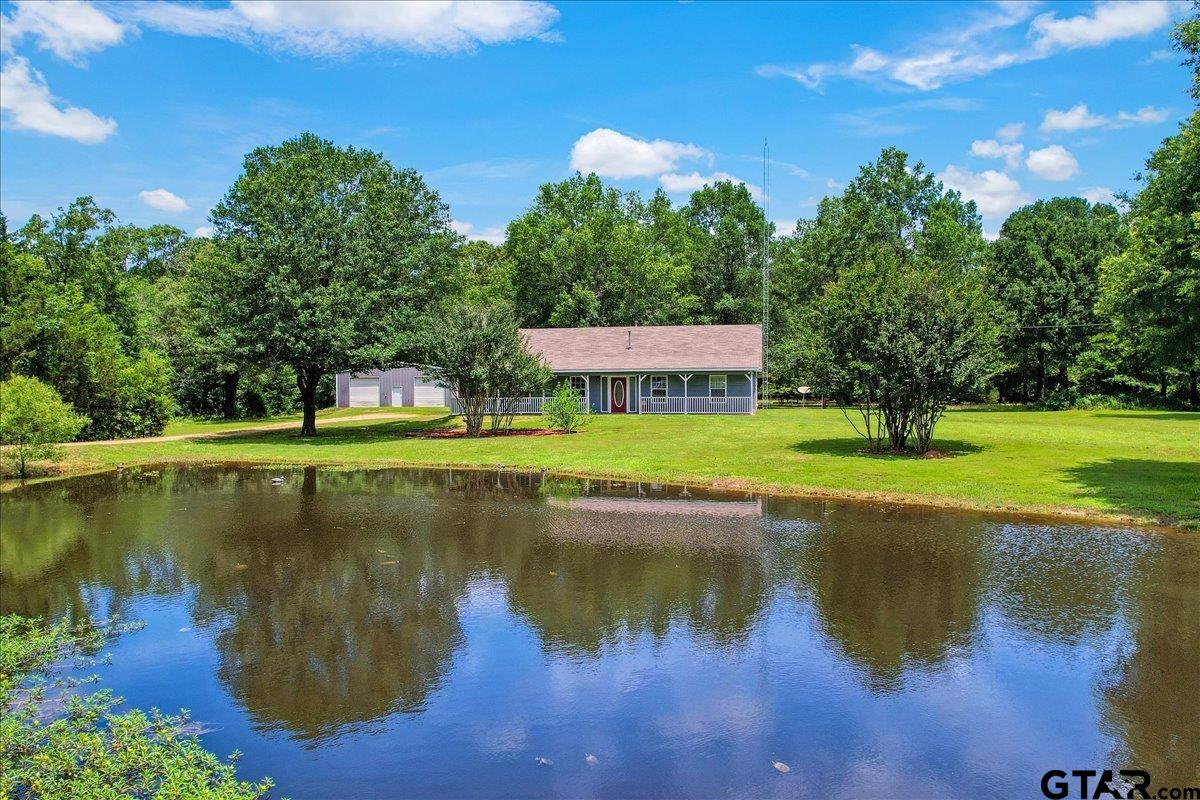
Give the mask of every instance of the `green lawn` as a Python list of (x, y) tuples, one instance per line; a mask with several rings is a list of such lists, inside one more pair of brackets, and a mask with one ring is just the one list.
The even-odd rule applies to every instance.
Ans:
[[(302, 416), (298, 413), (253, 419), (229, 421), (208, 419), (179, 418), (168, 423), (162, 435), (166, 436), (203, 434), (208, 433), (219, 433), (292, 421), (299, 423)], [(318, 412), (318, 421), (332, 420), (369, 414), (392, 413), (402, 409), (387, 407), (361, 408), (329, 409)]]
[[(878, 498), (977, 508), (1087, 514), (1101, 518), (1171, 521), (1200, 527), (1200, 414), (1144, 411), (1084, 411), (1050, 412), (972, 409), (950, 411), (938, 426), (935, 447), (953, 455), (935, 459), (869, 456), (858, 451), (861, 446), (838, 409), (779, 409), (743, 417), (596, 416), (582, 434), (563, 436), (462, 439), (415, 439), (403, 435), (424, 428), (453, 424), (442, 411), (418, 409), (407, 419), (351, 421), (328, 427), (315, 439), (300, 439), (293, 430), (250, 433), (219, 438), (73, 448), (71, 468), (157, 462), (253, 461), (298, 464), (388, 465), (411, 464), (506, 466), (598, 475), (751, 487), (768, 490)], [(350, 409), (323, 416), (323, 420), (363, 413), (365, 409)], [(539, 427), (540, 418), (518, 419), (519, 427)]]

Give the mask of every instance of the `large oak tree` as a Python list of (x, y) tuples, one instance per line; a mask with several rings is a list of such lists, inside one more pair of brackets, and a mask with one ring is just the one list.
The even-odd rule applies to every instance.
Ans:
[(327, 374), (380, 367), (410, 357), (421, 318), (439, 302), (453, 279), (456, 237), (450, 228), (447, 207), (414, 170), (399, 170), (378, 153), (351, 147), (341, 148), (308, 132), (280, 145), (255, 149), (245, 159), (242, 173), (211, 215), (218, 236), (230, 245), (230, 268), (214, 281), (241, 339), (263, 365), (285, 365), (294, 369), (303, 407), (302, 435), (314, 435), (318, 382)]

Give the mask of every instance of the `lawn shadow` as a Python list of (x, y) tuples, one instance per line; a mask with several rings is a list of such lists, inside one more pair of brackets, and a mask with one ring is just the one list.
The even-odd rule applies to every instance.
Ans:
[(1099, 499), (1120, 512), (1142, 516), (1151, 515), (1162, 519), (1183, 521), (1193, 525), (1200, 523), (1200, 463), (1127, 458), (1117, 458), (1080, 465), (1066, 470), (1066, 474), (1086, 488), (1081, 492), (1086, 496)]
[(892, 452), (872, 453), (865, 450), (865, 440), (858, 437), (835, 438), (803, 440), (790, 445), (790, 449), (807, 454), (878, 459), (916, 460), (924, 458), (954, 457), (980, 453), (984, 448), (979, 445), (959, 440), (934, 439), (933, 445), (934, 455), (924, 456)]
[(438, 417), (416, 419), (384, 420), (377, 422), (330, 424), (322, 425), (318, 422), (316, 437), (300, 437), (298, 422), (295, 427), (262, 431), (233, 432), (195, 439), (207, 443), (225, 445), (241, 445), (257, 443), (267, 443), (275, 445), (340, 445), (358, 443), (376, 443), (382, 441), (402, 438), (411, 433), (456, 428), (454, 418), (448, 414)]

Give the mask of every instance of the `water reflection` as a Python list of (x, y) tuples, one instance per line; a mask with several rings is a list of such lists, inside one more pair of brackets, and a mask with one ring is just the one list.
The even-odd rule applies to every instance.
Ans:
[[(913, 769), (862, 738), (902, 704), (906, 739), (930, 750), (913, 757), (948, 787), (970, 785), (972, 762), (928, 715), (967, 679), (1007, 683), (1005, 696), (973, 695), (969, 713), (1002, 720), (1010, 707), (1075, 715), (1076, 734), (1045, 746), (1100, 762), (1149, 767), (1157, 779), (1194, 780), (1200, 724), (1200, 543), (1193, 537), (1006, 520), (925, 510), (721, 494), (664, 485), (581, 480), (498, 471), (361, 471), (226, 468), (127, 472), (31, 486), (4, 497), (0, 544), (0, 611), (33, 614), (135, 612), (148, 598), (181, 607), (211, 643), (215, 677), (261, 737), (282, 733), (316, 753), (352, 742), (355, 749), (337, 751), (368, 773), (366, 735), (450, 716), (451, 722), (412, 745), (435, 764), (463, 736), (488, 743), (460, 756), (483, 771), (533, 743), (532, 727), (625, 731), (632, 746), (674, 769), (642, 776), (644, 787), (665, 779), (701, 794), (725, 793), (726, 779), (750, 767), (721, 762), (748, 730), (801, 750), (814, 763), (835, 763), (858, 747), (878, 769)], [(542, 686), (528, 676), (561, 682), (565, 665), (599, 675), (613, 674), (666, 708), (624, 704), (619, 687), (607, 684), (538, 712)], [(487, 690), (512, 698), (521, 713), (484, 737), (477, 730)], [(430, 769), (425, 790), (470, 795), (483, 773), (449, 777)], [(542, 794), (628, 794), (631, 784), (570, 783)], [(699, 708), (684, 689), (728, 682), (723, 705), (711, 696)], [(1038, 737), (1038, 731), (998, 725), (995, 735)], [(526, 778), (502, 771), (495, 786), (524, 787)], [(1067, 673), (1083, 683), (1082, 695), (1055, 686)], [(191, 676), (180, 670), (177, 679), (184, 706)], [(266, 770), (286, 778), (290, 762)], [(678, 771), (691, 762), (696, 775), (686, 780)]]

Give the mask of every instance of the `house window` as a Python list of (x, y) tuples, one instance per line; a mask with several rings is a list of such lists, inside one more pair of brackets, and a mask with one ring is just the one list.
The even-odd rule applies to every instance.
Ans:
[(727, 395), (727, 375), (711, 375), (709, 378), (709, 394), (710, 398), (714, 398), (724, 399)]
[(652, 375), (650, 380), (651, 382), (651, 401), (657, 403), (665, 403), (668, 392), (667, 388), (668, 384), (666, 375)]
[(587, 381), (585, 377), (581, 376), (571, 376), (569, 379), (571, 389), (581, 397), (586, 396), (587, 386)]

